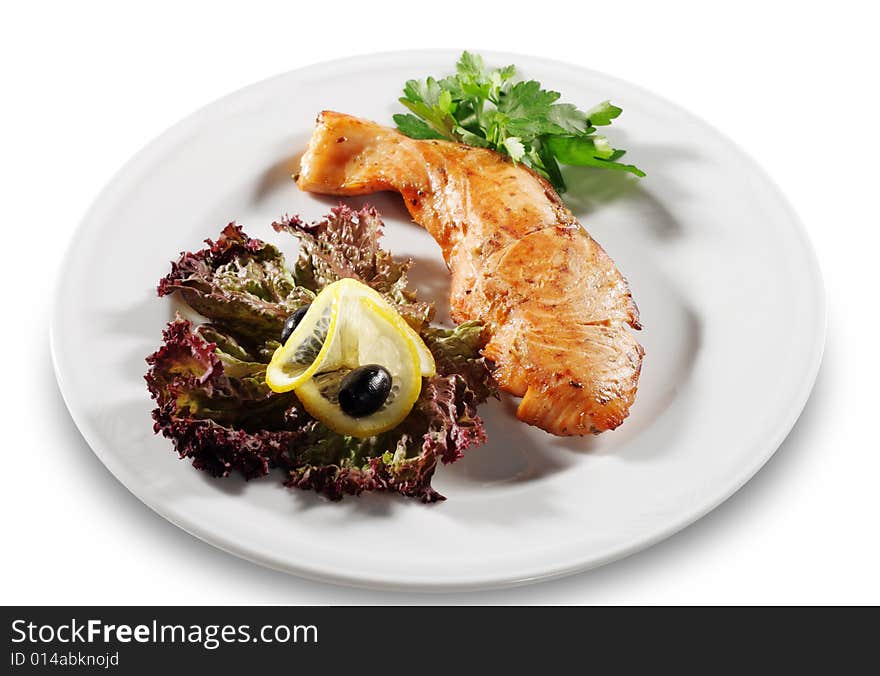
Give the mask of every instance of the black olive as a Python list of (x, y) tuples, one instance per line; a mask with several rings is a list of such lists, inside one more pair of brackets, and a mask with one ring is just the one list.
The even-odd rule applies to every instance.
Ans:
[(301, 321), (309, 309), (310, 305), (306, 305), (300, 307), (289, 316), (284, 323), (281, 335), (281, 343), (284, 344)]
[(341, 409), (348, 415), (355, 418), (367, 416), (379, 410), (385, 402), (391, 390), (392, 384), (392, 377), (388, 370), (379, 365), (372, 364), (359, 367), (348, 373), (342, 380), (338, 395), (338, 399)]

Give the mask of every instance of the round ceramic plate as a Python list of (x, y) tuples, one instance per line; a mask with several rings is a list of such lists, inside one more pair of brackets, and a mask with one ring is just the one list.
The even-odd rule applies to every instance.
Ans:
[[(300, 192), (290, 179), (320, 110), (334, 109), (390, 124), (402, 85), (407, 79), (449, 72), (458, 53), (435, 51), (382, 54), (317, 65), (261, 82), (215, 102), (162, 134), (128, 163), (102, 193), (75, 234), (60, 275), (52, 326), (52, 350), (60, 389), (81, 432), (110, 471), (141, 500), (176, 525), (222, 549), (270, 567), (313, 578), (363, 586), (444, 590), (512, 585), (572, 573), (625, 556), (673, 534), (728, 498), (765, 463), (792, 427), (806, 401), (819, 366), (824, 340), (824, 299), (820, 275), (810, 244), (791, 208), (763, 172), (731, 142), (686, 111), (640, 88), (583, 68), (518, 55), (484, 54), (489, 65), (517, 64), (523, 77), (533, 78), (584, 108), (609, 98), (625, 110), (608, 135), (648, 174), (643, 180), (595, 170), (569, 170), (566, 202), (629, 280), (645, 326), (638, 337), (647, 351), (636, 403), (621, 429), (593, 438), (557, 438), (514, 420), (512, 399), (484, 406), (489, 442), (453, 465), (439, 467), (434, 486), (449, 499), (430, 506), (393, 495), (366, 495), (333, 504), (309, 492), (285, 489), (276, 475), (253, 481), (212, 478), (176, 458), (169, 441), (153, 434), (143, 358), (157, 348), (173, 302), (155, 297), (155, 285), (179, 251), (195, 249), (234, 219), (253, 236), (285, 244), (268, 225), (286, 212), (316, 220), (336, 201)], [(413, 280), (444, 310), (449, 280), (436, 243), (410, 220), (397, 196), (383, 194), (348, 201), (377, 205), (387, 225), (385, 245), (396, 254), (414, 258)]]

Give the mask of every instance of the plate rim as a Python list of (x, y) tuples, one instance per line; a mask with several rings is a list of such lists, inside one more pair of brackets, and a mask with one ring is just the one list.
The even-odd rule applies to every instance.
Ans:
[(127, 174), (172, 142), (175, 136), (211, 113), (216, 106), (277, 80), (303, 73), (407, 57), (448, 56), (454, 60), (462, 50), (435, 48), (370, 52), (313, 63), (264, 78), (210, 101), (159, 132), (123, 163), (100, 190), (71, 233), (56, 273), (50, 310), (49, 345), (53, 369), (61, 396), (78, 431), (107, 470), (141, 502), (161, 517), (194, 537), (221, 550), (261, 566), (314, 581), (359, 588), (395, 591), (452, 592), (508, 588), (559, 578), (596, 568), (632, 555), (674, 535), (697, 521), (726, 501), (760, 471), (787, 438), (807, 404), (820, 370), (827, 338), (827, 297), (820, 263), (803, 222), (777, 183), (758, 162), (735, 141), (698, 115), (642, 86), (585, 66), (519, 52), (480, 50), (483, 56), (512, 63), (525, 62), (575, 72), (587, 73), (659, 101), (701, 126), (726, 145), (768, 188), (768, 195), (783, 209), (804, 254), (803, 259), (814, 290), (812, 343), (810, 347), (810, 363), (805, 367), (797, 395), (790, 398), (786, 415), (780, 415), (772, 438), (750, 464), (734, 475), (723, 491), (696, 510), (647, 536), (640, 535), (578, 563), (545, 568), (542, 573), (528, 576), (500, 575), (472, 577), (465, 581), (422, 581), (411, 578), (405, 581), (351, 575), (335, 570), (319, 569), (304, 562), (282, 561), (259, 555), (216, 532), (203, 531), (141, 491), (122, 478), (104, 444), (90, 434), (90, 427), (84, 423), (66, 385), (58, 350), (58, 331), (62, 285), (73, 260), (73, 245)]

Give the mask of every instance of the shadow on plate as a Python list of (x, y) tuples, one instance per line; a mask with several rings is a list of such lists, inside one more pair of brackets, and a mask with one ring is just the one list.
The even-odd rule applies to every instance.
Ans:
[[(518, 400), (504, 394), (500, 402), (491, 400), (478, 409), (486, 428), (488, 441), (486, 445), (468, 450), (464, 457), (455, 463), (441, 468), (443, 479), (447, 485), (466, 483), (475, 483), (481, 486), (527, 482), (539, 479), (564, 470), (574, 462), (574, 458), (554, 451), (547, 443), (550, 436), (528, 427), (514, 418)], [(582, 444), (590, 444), (593, 439), (581, 439)]]
[(450, 316), (449, 295), (449, 271), (444, 263), (437, 259), (426, 256), (415, 255), (411, 257), (413, 264), (407, 274), (411, 287), (417, 290), (419, 299), (432, 302), (435, 308), (435, 323), (447, 326), (453, 326)]
[(287, 187), (294, 188), (293, 176), (299, 172), (301, 158), (304, 153), (306, 142), (292, 143), (290, 147), (302, 147), (304, 150), (292, 155), (283, 157), (262, 172), (254, 190), (251, 200), (254, 204), (259, 203), (280, 188)]
[(569, 208), (584, 224), (589, 232), (589, 218), (607, 205), (613, 203), (618, 204), (625, 203), (628, 208), (633, 210), (640, 215), (633, 224), (645, 230), (647, 235), (660, 239), (671, 239), (681, 236), (683, 232), (680, 224), (662, 202), (653, 195), (643, 184), (644, 179), (639, 179), (628, 174), (589, 167), (566, 167), (563, 172), (569, 189), (563, 196), (563, 200)]

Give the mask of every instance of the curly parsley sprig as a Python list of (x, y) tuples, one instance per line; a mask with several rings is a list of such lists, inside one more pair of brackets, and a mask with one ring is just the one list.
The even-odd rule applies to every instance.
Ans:
[(514, 81), (515, 67), (511, 65), (499, 69), (487, 70), (481, 56), (464, 51), (456, 65), (456, 74), (438, 80), (430, 76), (424, 81), (408, 80), (399, 101), (412, 112), (393, 116), (399, 130), (410, 137), (420, 139), (446, 139), (495, 150), (530, 167), (547, 178), (558, 192), (564, 192), (565, 186), (559, 165), (593, 166), (628, 172), (640, 177), (646, 174), (635, 166), (619, 162), (625, 151), (613, 148), (606, 137), (596, 133), (596, 127), (609, 125), (623, 110), (606, 101), (585, 112), (568, 103), (557, 103), (560, 93), (542, 89), (538, 81)]

